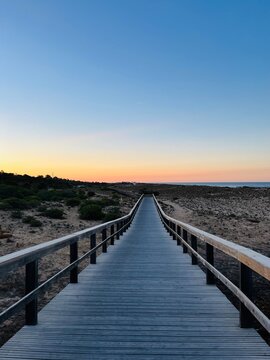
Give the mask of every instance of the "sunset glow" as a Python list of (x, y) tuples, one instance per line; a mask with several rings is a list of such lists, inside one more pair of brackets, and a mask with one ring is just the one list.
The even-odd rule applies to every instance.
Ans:
[(0, 4), (0, 79), (0, 170), (31, 175), (47, 175), (89, 181), (181, 182), (240, 181), (270, 181), (270, 73), (269, 69), (270, 3), (251, 1), (154, 1), (82, 1), (78, 4), (71, 1), (15, 1), (2, 0)]

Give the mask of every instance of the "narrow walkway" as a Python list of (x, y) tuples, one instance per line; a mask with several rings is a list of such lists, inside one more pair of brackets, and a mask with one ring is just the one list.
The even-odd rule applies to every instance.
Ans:
[(196, 359), (215, 360), (231, 359), (260, 360), (270, 358), (269, 348), (253, 329), (240, 329), (238, 325), (238, 312), (215, 286), (205, 286), (205, 276), (198, 266), (192, 266), (188, 255), (183, 253), (165, 230), (159, 218), (152, 198), (144, 198), (131, 226), (116, 244), (108, 248), (108, 253), (98, 257), (96, 265), (89, 266), (81, 273), (78, 284), (70, 284), (40, 312), (38, 326), (26, 326), (0, 349), (0, 359), (33, 359), (124, 360)]

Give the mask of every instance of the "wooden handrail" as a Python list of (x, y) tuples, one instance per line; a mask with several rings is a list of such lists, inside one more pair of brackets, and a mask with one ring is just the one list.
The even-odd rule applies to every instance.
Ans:
[(117, 219), (76, 232), (72, 234), (61, 237), (57, 239), (51, 240), (44, 243), (32, 246), (28, 248), (17, 251), (0, 257), (0, 277), (6, 274), (6, 272), (14, 270), (19, 267), (25, 265), (30, 262), (37, 260), (41, 258), (73, 243), (79, 241), (86, 236), (90, 236), (98, 232), (102, 232), (103, 230), (108, 228), (113, 225), (118, 224), (129, 219), (137, 208), (143, 196), (141, 196), (131, 210), (129, 214)]
[[(24, 265), (26, 269), (25, 283), (26, 295), (1, 313), (0, 314), (0, 322), (4, 321), (25, 306), (26, 324), (31, 325), (37, 324), (37, 297), (39, 293), (46, 290), (59, 278), (69, 272), (70, 274), (70, 282), (75, 284), (78, 280), (78, 264), (83, 261), (86, 257), (90, 257), (90, 264), (96, 264), (96, 252), (101, 246), (104, 253), (107, 251), (107, 244), (110, 239), (113, 246), (115, 236), (119, 238), (131, 223), (139, 205), (143, 197), (143, 194), (138, 200), (128, 215), (122, 217), (66, 236), (37, 245), (0, 257), (0, 276), (4, 276), (7, 272), (14, 270)], [(68, 245), (70, 246), (70, 264), (61, 270), (43, 283), (38, 286), (38, 260), (46, 255), (50, 254)], [(78, 242), (86, 236), (90, 237), (90, 250), (78, 259)], [(102, 240), (97, 246), (96, 241), (96, 233), (102, 232)], [(107, 237), (107, 229), (110, 229), (111, 234)], [(114, 225), (116, 225), (117, 229), (114, 233)]]
[(174, 223), (190, 233), (195, 236), (202, 241), (211, 245), (215, 248), (244, 264), (257, 273), (265, 278), (265, 279), (270, 280), (270, 258), (245, 247), (234, 243), (224, 239), (220, 237), (206, 232), (190, 225), (175, 219), (165, 214), (157, 200), (153, 194), (154, 199), (159, 210), (162, 215), (165, 219)]
[[(165, 214), (155, 196), (153, 196), (156, 206), (162, 221), (165, 227), (173, 238), (177, 240), (177, 245), (182, 244), (184, 253), (190, 251), (192, 259), (192, 264), (196, 266), (198, 259), (206, 269), (206, 284), (215, 284), (215, 278), (219, 279), (240, 301), (240, 327), (252, 327), (254, 316), (266, 330), (270, 333), (270, 320), (252, 301), (252, 270), (256, 272), (268, 280), (270, 279), (270, 258), (269, 258), (243, 246), (235, 244), (219, 237), (198, 229), (190, 225), (175, 219)], [(219, 271), (214, 266), (214, 248), (219, 250), (239, 261), (239, 288), (234, 284)], [(206, 245), (206, 259), (199, 254), (197, 250), (197, 239), (202, 240)], [(190, 236), (191, 244), (188, 243), (188, 235)]]

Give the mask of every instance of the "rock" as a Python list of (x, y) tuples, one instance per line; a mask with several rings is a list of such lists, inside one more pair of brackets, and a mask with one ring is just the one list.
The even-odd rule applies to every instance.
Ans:
[(12, 234), (3, 230), (2, 229), (0, 224), (0, 239), (10, 238), (12, 235)]

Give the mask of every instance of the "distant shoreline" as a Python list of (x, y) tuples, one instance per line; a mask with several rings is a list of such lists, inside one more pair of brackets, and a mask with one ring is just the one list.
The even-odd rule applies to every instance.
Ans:
[(169, 185), (178, 185), (197, 186), (205, 186), (224, 187), (229, 187), (233, 188), (240, 187), (264, 188), (269, 188), (270, 186), (270, 182), (161, 182), (156, 184)]

